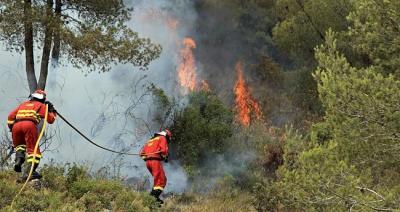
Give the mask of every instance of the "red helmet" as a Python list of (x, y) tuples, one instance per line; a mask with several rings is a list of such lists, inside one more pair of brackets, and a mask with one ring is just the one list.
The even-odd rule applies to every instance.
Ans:
[(46, 98), (46, 94), (43, 90), (39, 89), (37, 90), (29, 96), (32, 96), (30, 97), (40, 100), (45, 100)]

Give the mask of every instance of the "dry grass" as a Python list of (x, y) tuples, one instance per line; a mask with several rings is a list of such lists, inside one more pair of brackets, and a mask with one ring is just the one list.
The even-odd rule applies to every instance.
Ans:
[(221, 193), (213, 194), (185, 194), (181, 196), (171, 197), (166, 199), (166, 202), (161, 211), (175, 211), (179, 212), (182, 211), (201, 212), (208, 211), (212, 212), (231, 211), (246, 212), (257, 211), (252, 205), (252, 199), (250, 195), (246, 193), (242, 193), (239, 195), (226, 195)]

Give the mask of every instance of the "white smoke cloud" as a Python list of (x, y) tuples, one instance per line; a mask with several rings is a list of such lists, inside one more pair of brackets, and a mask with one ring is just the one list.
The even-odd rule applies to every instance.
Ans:
[[(122, 149), (137, 153), (145, 141), (161, 127), (153, 119), (155, 109), (151, 97), (147, 96), (140, 98), (145, 92), (146, 85), (153, 83), (165, 91), (168, 96), (178, 96), (177, 89), (176, 71), (180, 42), (190, 32), (196, 17), (190, 2), (181, 0), (177, 1), (159, 0), (134, 0), (125, 2), (130, 6), (134, 7), (132, 18), (128, 25), (142, 37), (149, 37), (153, 42), (161, 44), (163, 48), (160, 58), (152, 62), (147, 71), (140, 71), (129, 65), (115, 65), (109, 73), (91, 73), (85, 76), (85, 72), (74, 68), (69, 64), (57, 67), (50, 67), (47, 88), (48, 98), (55, 106), (57, 110), (91, 138), (102, 145), (114, 149), (120, 150)], [(115, 166), (116, 155), (97, 148), (86, 141), (65, 124), (62, 120), (58, 119), (54, 125), (49, 127), (49, 131), (58, 131), (57, 137), (53, 138), (52, 151), (46, 152), (42, 163), (47, 163), (51, 159), (61, 163), (68, 162), (84, 163), (92, 165), (94, 170), (106, 166)], [(5, 119), (10, 111), (20, 102), (25, 100), (29, 91), (26, 80), (24, 55), (15, 54), (2, 50), (0, 54), (0, 99), (0, 116)], [(181, 192), (185, 189), (187, 180), (184, 170), (176, 163), (165, 165), (168, 181), (166, 191)], [(122, 175), (128, 177), (150, 177), (147, 173), (144, 162), (137, 156), (124, 156), (119, 158), (119, 163), (123, 164)], [(132, 105), (133, 100), (141, 99), (140, 103), (132, 111), (136, 121), (124, 113), (127, 107)], [(40, 55), (38, 50), (35, 54)]]

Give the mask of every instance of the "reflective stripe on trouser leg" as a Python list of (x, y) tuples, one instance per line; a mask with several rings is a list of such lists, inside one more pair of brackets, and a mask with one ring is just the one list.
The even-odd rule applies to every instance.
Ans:
[(25, 152), (26, 150), (26, 145), (19, 145), (15, 147), (15, 151), (18, 152)]
[(155, 190), (159, 190), (163, 191), (164, 189), (164, 188), (160, 186), (156, 186), (152, 188)]
[(37, 154), (35, 155), (28, 155), (27, 161), (28, 163), (32, 163), (33, 162), (35, 164), (39, 164), (40, 162), (40, 158), (41, 160), (42, 156)]

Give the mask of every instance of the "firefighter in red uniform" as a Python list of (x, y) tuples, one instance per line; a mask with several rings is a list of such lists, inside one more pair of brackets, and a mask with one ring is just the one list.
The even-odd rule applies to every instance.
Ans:
[(38, 137), (38, 125), (45, 116), (46, 104), (49, 106), (49, 113), (46, 121), (51, 124), (55, 121), (56, 112), (53, 106), (50, 102), (45, 102), (46, 98), (46, 93), (42, 90), (37, 90), (30, 95), (30, 99), (22, 103), (9, 114), (7, 122), (9, 128), (12, 133), (13, 144), (16, 154), (14, 169), (17, 172), (21, 172), (21, 168), (25, 160), (25, 152), (28, 155), (27, 160), (28, 164), (24, 172), (19, 181), (23, 181), (27, 179), (33, 162), (33, 166), (32, 179), (39, 179), (42, 177), (36, 170), (42, 157), (39, 147), (35, 155), (34, 150)]
[(162, 161), (168, 162), (168, 143), (170, 142), (172, 135), (170, 131), (166, 129), (166, 130), (159, 132), (155, 133), (153, 137), (147, 142), (141, 151), (140, 154), (142, 158), (146, 163), (147, 168), (153, 177), (154, 182), (153, 183), (153, 188), (149, 195), (153, 195), (160, 204), (164, 202), (159, 198), (164, 189), (166, 185), (167, 179), (163, 168)]

